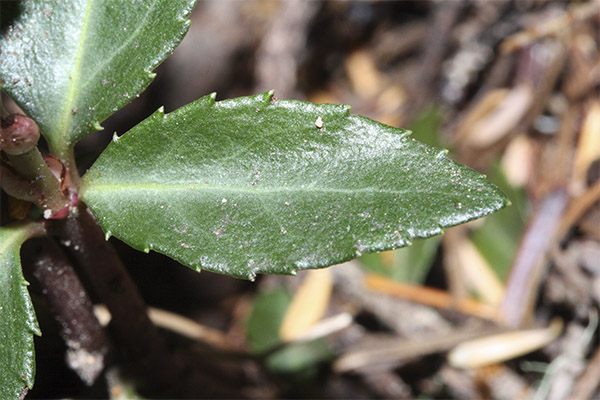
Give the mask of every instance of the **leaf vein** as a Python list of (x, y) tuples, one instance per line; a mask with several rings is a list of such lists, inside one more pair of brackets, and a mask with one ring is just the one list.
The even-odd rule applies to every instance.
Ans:
[(80, 92), (83, 92), (101, 71), (108, 65), (112, 63), (112, 61), (116, 56), (118, 54), (136, 38), (138, 37), (142, 29), (146, 27), (146, 23), (147, 23), (149, 19), (149, 15), (153, 12), (156, 6), (157, 2), (155, 0), (150, 8), (148, 8), (143, 18), (134, 31), (127, 40), (123, 42), (123, 44), (116, 49), (110, 57), (105, 59), (96, 69), (84, 82), (81, 86)]
[(63, 107), (61, 120), (59, 124), (58, 136), (64, 139), (69, 133), (68, 129), (70, 125), (73, 114), (72, 112), (77, 95), (77, 91), (81, 75), (82, 63), (82, 54), (84, 50), (89, 26), (89, 22), (93, 0), (88, 0), (86, 4), (86, 9), (82, 24), (82, 29), (78, 44), (70, 77), (70, 85), (67, 92), (66, 100)]

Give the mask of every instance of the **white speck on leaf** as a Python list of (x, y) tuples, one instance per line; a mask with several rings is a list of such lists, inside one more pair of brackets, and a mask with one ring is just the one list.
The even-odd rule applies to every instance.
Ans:
[(323, 127), (323, 121), (321, 117), (318, 117), (315, 122), (315, 126), (320, 129)]

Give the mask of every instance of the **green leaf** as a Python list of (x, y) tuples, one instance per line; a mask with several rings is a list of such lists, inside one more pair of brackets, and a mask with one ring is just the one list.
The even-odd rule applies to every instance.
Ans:
[(325, 340), (320, 339), (307, 342), (292, 343), (277, 351), (272, 354), (267, 358), (266, 363), (267, 368), (275, 373), (285, 374), (315, 373), (314, 367), (321, 363), (332, 359), (336, 355)]
[(442, 109), (435, 106), (430, 106), (419, 113), (415, 119), (411, 124), (409, 129), (414, 132), (414, 138), (423, 143), (430, 146), (440, 148), (445, 148), (441, 132), (443, 121), (443, 113)]
[(423, 284), (432, 265), (440, 242), (439, 238), (433, 238), (428, 240), (417, 240), (409, 247), (399, 249), (389, 252), (374, 254), (367, 254), (360, 258), (360, 262), (371, 272), (385, 276), (398, 281), (415, 284)]
[[(251, 349), (255, 354), (263, 354), (282, 344), (279, 334), (280, 327), (286, 311), (292, 300), (292, 294), (284, 288), (279, 287), (270, 291), (259, 293), (255, 299), (252, 311), (246, 325), (246, 336)], [(314, 340), (309, 342), (289, 343), (269, 355), (266, 360), (266, 365), (271, 371), (283, 374), (287, 373), (314, 372), (310, 370), (319, 363), (332, 358), (333, 353), (324, 340)]]
[(23, 1), (24, 9), (19, 21), (10, 28), (0, 43), (0, 77), (2, 86), (39, 125), (54, 154), (62, 157), (76, 141), (101, 128), (99, 123), (126, 104), (147, 87), (154, 77), (152, 71), (181, 41), (189, 25), (187, 18), (196, 0), (76, 0), (70, 1), (58, 0), (46, 1)]
[(494, 163), (490, 172), (490, 181), (494, 182), (509, 198), (513, 206), (505, 209), (485, 219), (484, 223), (471, 233), (471, 239), (473, 243), (493, 269), (501, 280), (506, 280), (521, 237), (526, 224), (529, 207), (527, 194), (523, 188), (514, 188), (507, 180), (499, 164)]
[(214, 95), (208, 96), (166, 115), (160, 110), (118, 139), (113, 140), (84, 178), (80, 194), (95, 214), (107, 235), (114, 235), (137, 249), (158, 251), (198, 270), (202, 268), (238, 277), (253, 279), (256, 273), (294, 274), (296, 270), (323, 267), (371, 252), (406, 246), (414, 239), (442, 234), (442, 228), (459, 224), (491, 213), (505, 206), (507, 201), (503, 194), (476, 172), (447, 159), (444, 151), (429, 148), (410, 138), (407, 131), (383, 125), (363, 117), (350, 115), (348, 105), (316, 105), (300, 101), (272, 100), (272, 92), (220, 102), (214, 102)]
[(23, 243), (32, 233), (32, 225), (21, 225), (10, 227), (6, 226), (0, 227), (0, 399), (18, 399), (24, 391), (25, 387), (32, 388), (35, 374), (35, 362), (33, 334), (41, 335), (36, 319), (32, 303), (26, 288), (28, 284), (22, 274), (20, 259), (20, 248)]
[(246, 329), (246, 334), (249, 345), (253, 352), (259, 354), (267, 352), (281, 343), (279, 336), (279, 329), (287, 308), (291, 302), (292, 296), (289, 291), (283, 288), (278, 288), (271, 291), (259, 293), (254, 301), (252, 312), (247, 322)]
[[(440, 243), (440, 239), (432, 239), (428, 240), (417, 240), (411, 246), (377, 254), (366, 254), (360, 258), (361, 264), (370, 271), (399, 281), (416, 284), (423, 284), (430, 269), (433, 264), (435, 255)], [(432, 106), (420, 112), (410, 126), (410, 130), (414, 132), (412, 137), (424, 144), (438, 148), (445, 148), (441, 135), (441, 129), (443, 122), (443, 114), (440, 108)]]

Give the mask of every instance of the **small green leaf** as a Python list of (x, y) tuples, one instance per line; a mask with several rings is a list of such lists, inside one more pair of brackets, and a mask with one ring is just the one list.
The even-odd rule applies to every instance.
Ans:
[(35, 374), (35, 362), (33, 334), (41, 335), (36, 319), (32, 303), (26, 288), (28, 284), (22, 275), (20, 259), (20, 247), (27, 238), (31, 236), (32, 230), (32, 225), (21, 225), (10, 227), (6, 226), (0, 227), (0, 399), (16, 399), (20, 398), (25, 388), (32, 388)]
[(505, 206), (507, 201), (503, 194), (476, 172), (447, 159), (444, 151), (428, 147), (412, 139), (407, 131), (383, 125), (363, 117), (350, 115), (348, 105), (316, 105), (300, 101), (272, 100), (272, 92), (218, 102), (210, 95), (165, 116), (161, 109), (120, 138), (114, 140), (84, 177), (81, 195), (97, 217), (104, 230), (140, 250), (161, 252), (191, 267), (252, 279), (256, 273), (294, 274), (297, 269), (318, 268), (344, 261), (365, 253), (407, 246), (413, 239), (442, 234), (442, 228), (459, 224), (491, 213)]
[(471, 239), (474, 244), (491, 266), (501, 280), (506, 280), (523, 231), (526, 223), (529, 210), (528, 198), (524, 189), (513, 187), (507, 180), (499, 164), (495, 162), (492, 166), (489, 179), (496, 184), (511, 201), (512, 206), (501, 211), (487, 218), (482, 225), (472, 232)]
[(442, 109), (434, 106), (430, 106), (418, 114), (414, 121), (413, 120), (409, 128), (414, 132), (414, 138), (427, 145), (438, 148), (445, 148), (441, 133), (441, 129), (443, 125), (443, 113)]
[(432, 265), (440, 242), (439, 238), (432, 238), (427, 240), (417, 240), (409, 247), (399, 249), (389, 252), (374, 254), (367, 254), (360, 258), (360, 262), (371, 272), (385, 276), (398, 281), (415, 284), (423, 284)]
[(333, 357), (333, 352), (324, 340), (315, 340), (307, 342), (289, 343), (279, 349), (273, 350), (282, 343), (279, 335), (280, 327), (286, 311), (292, 300), (292, 294), (284, 288), (280, 287), (270, 291), (259, 293), (254, 301), (252, 312), (247, 322), (246, 329), (247, 340), (253, 352), (260, 355), (275, 350), (265, 359), (267, 368), (276, 373), (312, 373), (315, 366), (320, 363)]
[(277, 351), (270, 355), (266, 361), (266, 365), (271, 371), (282, 374), (316, 373), (315, 368), (319, 364), (332, 359), (336, 355), (325, 340), (321, 339), (307, 342), (292, 343)]
[(39, 125), (54, 154), (62, 157), (77, 140), (101, 128), (99, 123), (126, 104), (147, 87), (154, 77), (152, 71), (181, 41), (189, 25), (187, 18), (196, 0), (95, 0), (53, 1), (31, 0), (23, 2), (24, 8), (20, 20), (10, 28), (0, 42), (0, 77), (2, 86)]
[(290, 292), (283, 288), (278, 288), (271, 291), (259, 293), (254, 301), (252, 312), (247, 322), (246, 329), (248, 342), (253, 352), (257, 354), (264, 353), (272, 349), (281, 343), (279, 336), (279, 329), (287, 308), (291, 302), (292, 296)]

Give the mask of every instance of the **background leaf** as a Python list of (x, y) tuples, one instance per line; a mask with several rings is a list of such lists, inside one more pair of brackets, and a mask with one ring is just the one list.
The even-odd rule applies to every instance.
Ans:
[(490, 264), (500, 279), (505, 280), (507, 276), (525, 226), (530, 206), (524, 189), (511, 186), (504, 175), (498, 163), (492, 165), (489, 179), (497, 185), (510, 200), (512, 205), (485, 219), (482, 225), (473, 231), (470, 239), (482, 255)]
[(291, 302), (292, 296), (290, 292), (283, 288), (278, 288), (274, 290), (258, 294), (254, 301), (252, 312), (247, 322), (246, 329), (248, 342), (253, 352), (258, 354), (265, 353), (281, 343), (279, 333), (279, 329), (287, 308)]
[(35, 374), (35, 363), (33, 334), (40, 335), (39, 329), (29, 294), (26, 288), (28, 284), (23, 277), (19, 253), (21, 245), (30, 236), (31, 230), (29, 225), (22, 225), (15, 227), (0, 227), (0, 387), (0, 399), (16, 399), (20, 397), (25, 387), (32, 388)]
[(432, 265), (440, 242), (439, 238), (433, 238), (426, 240), (417, 240), (409, 247), (398, 249), (391, 251), (374, 254), (366, 254), (360, 258), (360, 262), (371, 272), (385, 276), (392, 279), (408, 283), (419, 284), (423, 284)]
[(119, 139), (112, 142), (85, 176), (81, 192), (82, 197), (96, 215), (103, 229), (136, 248), (147, 251), (152, 249), (170, 256), (188, 266), (251, 279), (258, 273), (290, 274), (299, 269), (318, 268), (347, 260), (364, 253), (406, 246), (411, 240), (441, 234), (442, 228), (465, 222), (502, 208), (507, 202), (503, 194), (476, 172), (447, 159), (444, 151), (432, 149), (410, 138), (408, 132), (348, 113), (350, 107), (339, 105), (318, 105), (297, 101), (273, 101), (271, 92), (215, 103), (214, 96), (207, 96), (166, 116), (160, 110)]
[(101, 128), (99, 123), (127, 103), (148, 86), (154, 76), (151, 71), (171, 52), (184, 36), (189, 24), (186, 19), (196, 0), (108, 0), (42, 1), (23, 1), (24, 9), (20, 19), (7, 33), (0, 43), (0, 77), (3, 89), (11, 95), (29, 116), (37, 121), (54, 154), (62, 158), (69, 147), (83, 137)]
[[(254, 301), (253, 308), (246, 326), (246, 336), (251, 349), (255, 354), (262, 354), (272, 350), (282, 343), (279, 333), (284, 316), (292, 300), (292, 294), (285, 288), (278, 288), (273, 290), (259, 293)], [(325, 341), (320, 339), (306, 342), (288, 343), (267, 356), (266, 365), (272, 372), (283, 374), (298, 374), (297, 378), (305, 377), (316, 372), (314, 368), (320, 363), (331, 358), (334, 354)]]

